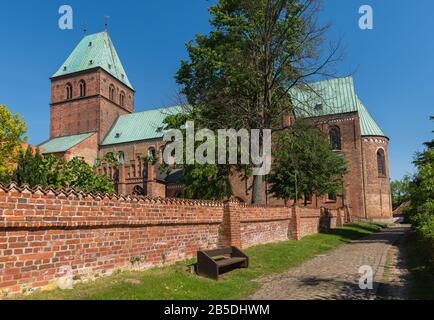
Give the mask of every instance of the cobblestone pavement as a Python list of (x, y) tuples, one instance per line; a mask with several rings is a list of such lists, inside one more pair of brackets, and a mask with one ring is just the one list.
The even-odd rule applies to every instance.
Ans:
[[(342, 246), (332, 251), (314, 258), (297, 267), (280, 274), (268, 276), (259, 280), (262, 286), (257, 292), (248, 298), (256, 300), (288, 300), (311, 299), (377, 299), (376, 293), (383, 276), (389, 251), (395, 243), (407, 234), (410, 226), (399, 225)], [(362, 275), (358, 273), (360, 266), (372, 266), (374, 277), (374, 288), (370, 290), (360, 290), (359, 285), (359, 280)], [(399, 290), (399, 285), (405, 285), (401, 282), (397, 282), (394, 289)]]

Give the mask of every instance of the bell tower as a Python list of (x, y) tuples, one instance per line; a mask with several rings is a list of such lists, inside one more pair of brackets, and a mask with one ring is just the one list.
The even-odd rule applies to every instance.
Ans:
[(51, 78), (50, 121), (50, 139), (96, 132), (98, 136), (98, 144), (102, 141), (115, 121), (119, 116), (134, 112), (134, 96), (135, 92), (129, 80), (107, 31), (86, 36), (82, 39), (59, 69)]

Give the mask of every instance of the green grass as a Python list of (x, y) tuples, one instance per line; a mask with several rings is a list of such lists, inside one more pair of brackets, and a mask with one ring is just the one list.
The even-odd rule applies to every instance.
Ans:
[(65, 291), (57, 290), (24, 297), (28, 299), (91, 299), (95, 300), (104, 299), (144, 299), (148, 300), (157, 299), (165, 300), (178, 299), (196, 300), (217, 299), (237, 299), (248, 296), (258, 289), (259, 283), (253, 280), (270, 274), (282, 272), (303, 262), (317, 255), (335, 248), (341, 245), (378, 231), (385, 225), (361, 222), (359, 223), (349, 224), (342, 228), (334, 230), (327, 234), (317, 234), (303, 238), (301, 241), (289, 241), (272, 244), (261, 245), (249, 248), (246, 252), (250, 259), (250, 267), (246, 269), (239, 269), (224, 275), (223, 279), (216, 281), (202, 278), (188, 272), (188, 265), (195, 261), (184, 261), (171, 266), (144, 271), (130, 272), (122, 272), (111, 276), (98, 279), (93, 282), (77, 284), (74, 289)]

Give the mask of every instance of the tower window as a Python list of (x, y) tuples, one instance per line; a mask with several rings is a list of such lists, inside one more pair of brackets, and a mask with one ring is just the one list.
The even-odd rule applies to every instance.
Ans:
[(377, 163), (378, 175), (381, 176), (386, 176), (385, 156), (383, 149), (379, 149), (377, 152)]
[(72, 99), (72, 86), (69, 82), (66, 86), (66, 99)]
[(123, 107), (125, 103), (125, 93), (122, 91), (120, 94), (120, 105)]
[(79, 83), (80, 93), (80, 97), (85, 97), (86, 95), (86, 84), (84, 80), (81, 80)]
[(329, 131), (329, 135), (331, 146), (333, 150), (341, 150), (341, 142), (340, 129), (337, 127), (332, 127)]
[(112, 101), (114, 101), (115, 91), (115, 87), (112, 85), (110, 85), (109, 90), (109, 99)]

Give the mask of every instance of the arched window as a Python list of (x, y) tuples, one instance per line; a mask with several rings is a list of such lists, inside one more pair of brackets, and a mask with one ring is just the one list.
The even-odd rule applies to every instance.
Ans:
[(72, 86), (69, 82), (66, 86), (66, 98), (67, 100), (72, 99)]
[(120, 94), (120, 104), (123, 108), (125, 101), (125, 93), (122, 91)]
[(86, 95), (86, 84), (84, 80), (82, 80), (79, 82), (80, 96), (81, 97), (85, 97)]
[(377, 152), (377, 163), (378, 175), (381, 176), (386, 176), (385, 156), (383, 149), (379, 149)]
[(148, 157), (152, 159), (156, 159), (156, 152), (155, 148), (152, 147), (148, 149)]
[(329, 137), (331, 145), (333, 150), (341, 150), (341, 142), (340, 129), (337, 127), (331, 127), (329, 131)]
[(110, 85), (109, 90), (109, 99), (112, 101), (114, 101), (115, 91), (115, 87), (112, 85)]

